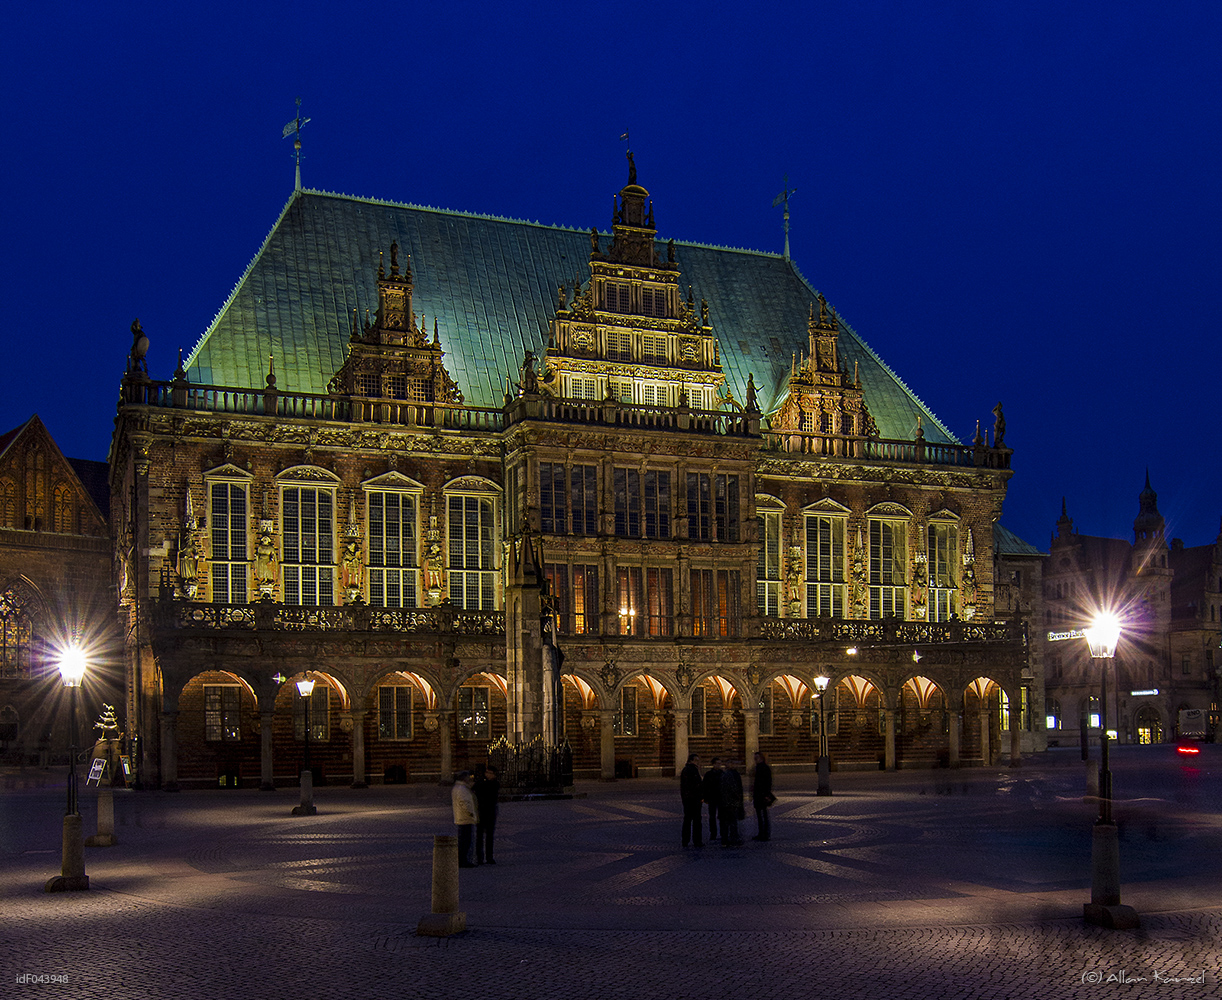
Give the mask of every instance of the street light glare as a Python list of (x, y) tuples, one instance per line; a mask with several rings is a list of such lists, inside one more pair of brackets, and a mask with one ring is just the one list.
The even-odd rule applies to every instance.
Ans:
[(1092, 658), (1110, 658), (1114, 656), (1121, 629), (1119, 622), (1115, 615), (1110, 613), (1103, 613), (1096, 617), (1089, 628), (1083, 630), (1089, 646)]
[(307, 697), (311, 695), (316, 681), (306, 678), (295, 683), (302, 697)]
[(74, 644), (66, 648), (61, 654), (59, 662), (59, 670), (64, 687), (72, 688), (81, 686), (87, 665), (86, 654), (82, 648)]

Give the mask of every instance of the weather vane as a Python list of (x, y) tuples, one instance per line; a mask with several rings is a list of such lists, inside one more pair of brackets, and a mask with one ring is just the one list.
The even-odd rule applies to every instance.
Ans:
[(784, 176), (784, 190), (774, 198), (773, 207), (784, 206), (783, 214), (784, 232), (784, 257), (787, 261), (790, 257), (789, 232), (789, 207), (788, 203), (790, 196), (796, 193), (796, 189), (789, 188), (787, 175)]
[(300, 191), (302, 187), (301, 180), (300, 164), (302, 143), (300, 137), (301, 128), (312, 119), (301, 117), (301, 97), (296, 97), (297, 116), (283, 127), (282, 138), (287, 138), (290, 134), (294, 135), (294, 147), (296, 163), (295, 190)]

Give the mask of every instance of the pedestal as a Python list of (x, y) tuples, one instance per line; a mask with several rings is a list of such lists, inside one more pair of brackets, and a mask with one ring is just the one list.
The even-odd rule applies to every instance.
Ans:
[(459, 910), (459, 873), (457, 837), (438, 835), (434, 839), (431, 912), (420, 919), (417, 930), (418, 935), (443, 937), (466, 931), (466, 913)]
[(1140, 926), (1139, 917), (1132, 907), (1121, 904), (1120, 888), (1118, 831), (1114, 823), (1096, 823), (1093, 828), (1092, 843), (1092, 878), (1091, 901), (1084, 905), (1084, 919), (1089, 923), (1113, 929), (1132, 929)]
[(300, 804), (292, 809), (292, 815), (315, 815), (317, 811), (313, 801), (313, 789), (312, 770), (303, 770), (300, 774), (300, 781), (301, 795)]
[(44, 886), (46, 892), (89, 890), (89, 877), (85, 874), (84, 855), (84, 845), (82, 837), (82, 818), (79, 813), (72, 813), (64, 816), (62, 835), (62, 874), (49, 879)]
[(97, 801), (97, 833), (85, 840), (85, 846), (112, 846), (118, 843), (114, 831), (114, 802), (113, 789), (111, 785), (107, 784), (99, 786)]

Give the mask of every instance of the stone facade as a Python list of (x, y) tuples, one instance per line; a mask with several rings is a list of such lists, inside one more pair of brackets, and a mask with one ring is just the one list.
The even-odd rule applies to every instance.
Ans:
[[(200, 383), (201, 351), (169, 381), (150, 380), (134, 348), (123, 385), (111, 461), (114, 522), (136, 538), (136, 563), (117, 555), (128, 641), (129, 710), (147, 736), (141, 769), (161, 784), (277, 784), (293, 780), (308, 734), (321, 779), (354, 783), (435, 778), (484, 759), (496, 738), (570, 744), (577, 775), (676, 774), (689, 752), (746, 758), (759, 747), (778, 765), (813, 766), (822, 714), (837, 767), (897, 767), (1016, 760), (1022, 746), (1013, 711), (1031, 682), (1022, 609), (998, 616), (992, 539), (1011, 469), (1002, 419), (968, 445), (926, 438), (925, 410), (888, 381), (889, 398), (912, 401), (913, 437), (883, 438), (874, 411), (885, 404), (876, 363), (867, 378), (843, 360), (845, 328), (821, 294), (807, 295), (803, 356), (788, 358), (769, 387), (742, 376), (751, 330), (716, 330), (708, 302), (683, 293), (682, 252), (659, 248), (651, 203), (634, 173), (616, 200), (609, 242), (595, 230), (573, 289), (561, 285), (539, 343), (495, 379), (506, 388), (496, 407), (471, 402), (477, 359), (490, 365), (497, 337), (485, 329), (455, 331), (412, 312), (427, 260), (405, 261), (392, 241), (389, 270), (377, 264), (375, 313), (349, 323), (347, 358), (319, 376), (329, 391), (313, 395), (282, 387), (271, 362), (259, 387)], [(293, 680), (316, 678), (309, 727)], [(811, 694), (818, 674), (832, 677), (823, 711)], [(502, 277), (485, 275), (489, 324)]]
[(68, 695), (58, 682), (58, 652), (71, 642), (79, 643), (88, 651), (89, 665), (80, 700), (78, 730), (81, 745), (93, 744), (93, 725), (104, 704), (122, 704), (123, 669), (113, 612), (113, 591), (110, 585), (111, 542), (107, 521), (98, 507), (106, 498), (92, 496), (81, 477), (104, 490), (105, 467), (95, 462), (68, 462), (36, 415), (21, 426), (0, 437), (0, 754), (5, 761), (22, 765), (66, 760), (70, 743)]
[(1043, 572), (1043, 610), (1033, 645), (1041, 650), (1046, 673), (1050, 743), (1078, 743), (1084, 726), (1096, 740), (1101, 687), (1098, 661), (1091, 661), (1084, 640), (1070, 634), (1086, 626), (1097, 611), (1110, 609), (1118, 615), (1123, 629), (1108, 687), (1107, 721), (1120, 743), (1158, 743), (1177, 738), (1180, 711), (1195, 708), (1207, 713), (1209, 734), (1218, 732), (1219, 639), (1222, 628), (1222, 534), (1208, 546), (1185, 547), (1180, 539), (1166, 540), (1165, 524), (1147, 476), (1134, 525), (1134, 541), (1078, 534), (1064, 504)]

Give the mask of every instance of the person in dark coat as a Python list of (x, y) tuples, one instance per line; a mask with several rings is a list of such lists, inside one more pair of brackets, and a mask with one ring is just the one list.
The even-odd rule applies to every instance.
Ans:
[(699, 768), (699, 755), (691, 754), (680, 774), (680, 790), (683, 812), (681, 839), (683, 848), (687, 848), (692, 841), (698, 849), (703, 846), (702, 831), (703, 820), (701, 814), (703, 798), (703, 783)]
[(488, 764), (482, 768), (482, 773), (478, 774), (473, 791), (477, 802), (479, 819), (476, 827), (475, 850), (476, 864), (496, 864), (493, 855), (493, 841), (498, 811), (500, 787), (499, 774), (495, 766)]
[(743, 842), (739, 832), (738, 821), (744, 817), (744, 805), (743, 786), (741, 776), (734, 766), (734, 760), (726, 760), (721, 775), (721, 799), (719, 811), (721, 822), (721, 840), (723, 847), (740, 846)]
[(711, 842), (717, 840), (719, 835), (718, 827), (721, 796), (721, 769), (720, 758), (715, 757), (711, 759), (710, 766), (703, 777), (702, 788), (704, 802), (708, 804), (709, 810), (709, 838)]
[(757, 834), (753, 839), (760, 841), (769, 841), (771, 833), (771, 825), (768, 810), (775, 800), (771, 767), (766, 761), (763, 753), (757, 751), (754, 755), (755, 766), (752, 789), (752, 798), (757, 821)]

